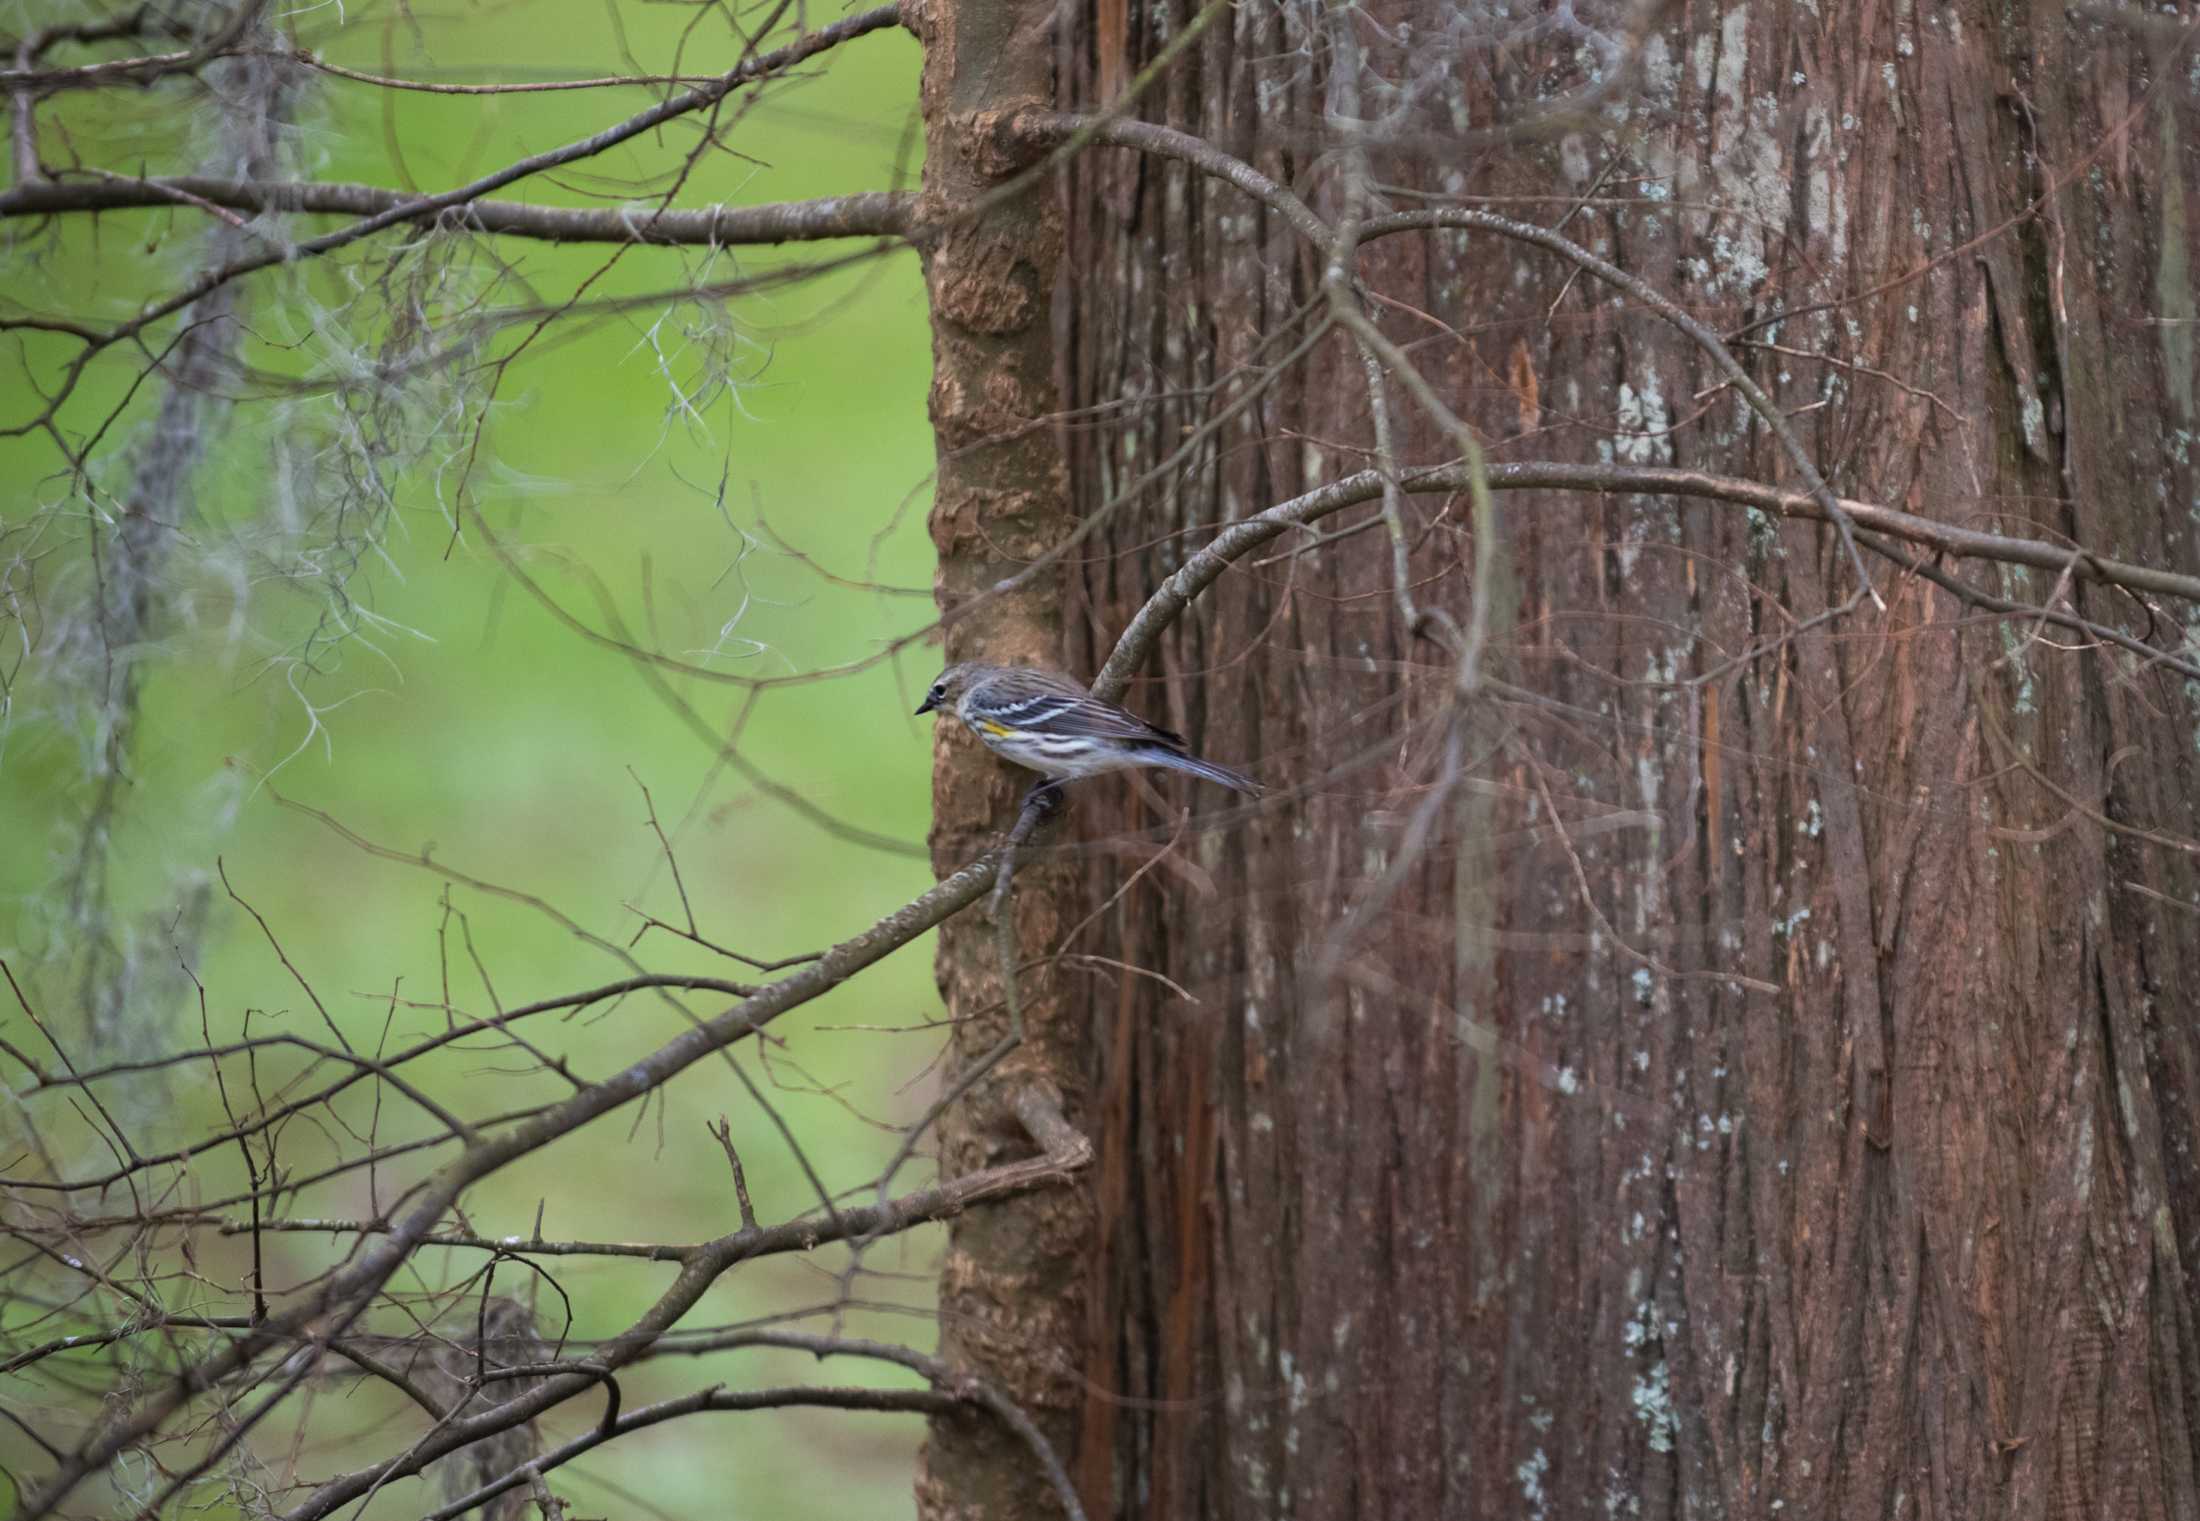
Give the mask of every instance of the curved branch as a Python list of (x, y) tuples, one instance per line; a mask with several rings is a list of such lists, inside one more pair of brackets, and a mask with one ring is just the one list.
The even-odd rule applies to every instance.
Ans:
[[(1674, 495), (1724, 501), (1802, 520), (1825, 521), (1825, 511), (1813, 496), (1755, 481), (1686, 468), (1541, 462), (1490, 465), (1492, 489), (1552, 489)], [(1889, 507), (1841, 497), (1839, 507), (1859, 527), (1962, 558), (1990, 560), (2061, 572), (2073, 562), (2073, 549), (2041, 541), (1962, 528)], [(2076, 556), (2076, 578), (2200, 602), (2200, 577), (2082, 552)]]
[(892, 1389), (861, 1386), (793, 1386), (729, 1392), (717, 1386), (635, 1410), (527, 1461), (518, 1468), (427, 1514), (423, 1521), (446, 1521), (463, 1515), (511, 1489), (518, 1488), (608, 1442), (633, 1431), (692, 1414), (809, 1407), (854, 1411), (947, 1413), (967, 1403), (962, 1397), (932, 1389)]
[(26, 61), (11, 69), (0, 69), (0, 87), (46, 90), (94, 87), (126, 82), (148, 87), (167, 74), (191, 71), (202, 64), (243, 50), (243, 38), (266, 8), (266, 0), (244, 0), (219, 30), (194, 47), (167, 53), (109, 60), (75, 67), (51, 69), (29, 67), (27, 60), (37, 58), (59, 41), (96, 42), (140, 35), (150, 28), (150, 6), (107, 23), (61, 25), (45, 28), (26, 39), (19, 53)]
[[(963, 1404), (982, 1404), (1028, 1445), (1070, 1518), (1083, 1521), (1084, 1513), (1074, 1484), (1051, 1444), (1024, 1410), (988, 1384), (933, 1357), (891, 1343), (784, 1331), (756, 1330), (712, 1339), (708, 1351), (753, 1347), (806, 1351), (817, 1357), (854, 1356), (893, 1363), (919, 1373), (935, 1386), (932, 1390), (917, 1391), (801, 1386), (730, 1393), (715, 1388), (638, 1410), (537, 1458), (428, 1515), (424, 1521), (452, 1521), (476, 1505), (631, 1429), (700, 1410), (744, 1410), (810, 1404), (849, 1409), (920, 1409), (939, 1414)], [(296, 1510), (284, 1521), (306, 1521)]]
[[(1110, 700), (1119, 697), (1159, 636), (1198, 595), (1242, 555), (1291, 529), (1382, 495), (1382, 473), (1369, 470), (1343, 478), (1229, 526), (1161, 584), (1130, 622), (1094, 683), (1095, 693)], [(2200, 604), (2200, 577), (2082, 553), (2056, 545), (1951, 526), (1888, 507), (1844, 499), (1837, 505), (1861, 530), (1922, 546), (1940, 554), (2055, 570), (2073, 569), (2075, 579), (2161, 594)], [(1486, 480), (1492, 491), (1542, 489), (1681, 496), (1729, 503), (1797, 519), (1823, 521), (1826, 513), (1814, 496), (1749, 480), (1672, 467), (1527, 462), (1486, 466)], [(1401, 474), (1398, 485), (1410, 492), (1469, 490), (1471, 472), (1461, 465)], [(2081, 619), (2070, 625), (2118, 643), (2183, 674), (2200, 678), (2200, 670), (2151, 646)], [(1873, 538), (1865, 544), (1910, 566), (1909, 558)], [(1945, 578), (1930, 576), (1950, 590), (1960, 590)], [(2067, 622), (2067, 615), (2049, 613), (2052, 621)]]

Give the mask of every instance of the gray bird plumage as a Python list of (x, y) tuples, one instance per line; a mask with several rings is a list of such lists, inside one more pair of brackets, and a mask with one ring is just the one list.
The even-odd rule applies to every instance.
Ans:
[(989, 748), (1013, 762), (1060, 781), (1133, 767), (1158, 767), (1186, 772), (1254, 797), (1263, 791), (1247, 774), (1191, 754), (1181, 736), (1096, 697), (1070, 676), (1038, 668), (965, 663), (947, 667), (933, 684), (916, 713), (949, 710)]

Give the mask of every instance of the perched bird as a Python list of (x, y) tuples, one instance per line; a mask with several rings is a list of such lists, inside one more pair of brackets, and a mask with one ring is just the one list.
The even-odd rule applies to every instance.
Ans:
[(916, 713), (920, 715), (944, 708), (954, 714), (991, 750), (1050, 779), (1042, 788), (1107, 771), (1139, 767), (1158, 767), (1186, 772), (1255, 797), (1263, 790), (1248, 775), (1190, 754), (1182, 737), (1098, 698), (1071, 677), (1043, 669), (966, 663), (948, 667), (934, 682)]

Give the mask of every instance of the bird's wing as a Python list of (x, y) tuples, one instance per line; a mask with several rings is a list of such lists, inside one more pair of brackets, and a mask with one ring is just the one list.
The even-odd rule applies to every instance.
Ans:
[(1067, 682), (1034, 682), (1028, 690), (1011, 693), (991, 714), (1001, 724), (1020, 730), (1064, 737), (1157, 742), (1181, 748), (1182, 736), (1146, 721)]

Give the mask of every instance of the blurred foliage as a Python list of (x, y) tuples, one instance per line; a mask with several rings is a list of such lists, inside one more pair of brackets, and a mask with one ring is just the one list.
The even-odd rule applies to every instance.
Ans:
[[(732, 777), (621, 655), (580, 640), (519, 587), (449, 511), (470, 436), (446, 417), (344, 590), (361, 612), (328, 642), (328, 602), (252, 557), (270, 492), (310, 490), (339, 456), (285, 446), (328, 436), (342, 397), (267, 384), (235, 411), (196, 489), (173, 611), (159, 623), (113, 856), (117, 917), (138, 925), (132, 1018), (155, 1023), (162, 1048), (198, 1042), (202, 1010), (173, 948), (181, 942), (215, 1040), (283, 1028), (321, 1038), (322, 1016), (216, 872), (259, 913), (351, 1044), (369, 1050), (442, 1028), (441, 998), (473, 1013), (618, 978), (621, 962), (531, 907), (362, 851), (276, 793), (389, 847), (540, 898), (585, 930), (623, 947), (646, 910), (678, 923), (681, 909), (643, 801), (648, 787), (705, 935), (760, 958), (820, 949), (926, 886), (925, 860), (848, 844)], [(504, 373), (465, 488), (547, 591), (599, 628), (598, 580), (642, 641), (715, 670), (773, 676), (860, 659), (930, 617), (927, 598), (853, 588), (817, 572), (926, 592), (926, 320), (915, 258), (904, 250), (804, 284), (731, 301), (645, 306), (546, 331)], [(779, 1132), (718, 1061), (698, 1065), (662, 1095), (502, 1173), (464, 1200), (479, 1231), (599, 1239), (696, 1241), (738, 1224), (725, 1161), (704, 1124), (727, 1114), (764, 1219), (816, 1205)], [(908, 1513), (915, 1418), (804, 1412), (699, 1417), (626, 1438), (559, 1475), (576, 1515), (769, 1515), (801, 1495), (805, 1511), (871, 1516)], [(434, 13), (393, 5), (303, 12), (300, 40), (348, 67), (415, 78), (506, 82), (648, 69), (721, 70), (739, 55), (724, 9), (539, 0)], [(740, 1052), (832, 1188), (870, 1179), (927, 1093), (938, 1033), (877, 1034), (937, 1017), (926, 943), (775, 1028), (786, 1048)], [(678, 192), (678, 205), (801, 198), (912, 180), (917, 46), (897, 30), (843, 46), (745, 114)], [(314, 177), (439, 188), (613, 122), (655, 98), (641, 88), (497, 97), (433, 97), (319, 77), (302, 108), (296, 150)], [(858, 676), (768, 692), (741, 722), (742, 756), (851, 824), (921, 846), (928, 812), (929, 722), (908, 716), (932, 659), (923, 649)], [(0, 944), (59, 1034), (76, 1022), (64, 918), (52, 899), (86, 805), (85, 736), (34, 661), (19, 676), (0, 743)], [(205, 220), (186, 207), (12, 232), (5, 265), (15, 302), (110, 320), (188, 277)], [(769, 255), (442, 241), (495, 301), (636, 295), (856, 250), (840, 244)], [(342, 367), (378, 343), (372, 273), (404, 231), (336, 260), (250, 281), (251, 362), (276, 379)], [(46, 153), (172, 169), (190, 83), (50, 107)], [(259, 1433), (268, 1478), (348, 1468), (418, 1415), (373, 1386), (316, 1409), (314, 1441), (294, 1456), (279, 1424)], [(0, 513), (18, 546), (40, 511), (54, 592), (82, 534), (48, 442), (0, 443)], [(686, 123), (503, 197), (591, 205), (661, 189), (695, 138)], [(662, 1002), (634, 999), (531, 1031), (583, 1074), (603, 1075), (674, 1035), (683, 1020)], [(416, 1073), (432, 1095), (473, 1117), (523, 1106), (563, 1088), (512, 1049), (459, 1051)], [(106, 1090), (145, 1151), (221, 1129), (220, 1100), (204, 1066)], [(914, 1310), (850, 1315), (849, 1329), (929, 1346), (931, 1233), (876, 1249), (857, 1295)], [(567, 1258), (556, 1269), (579, 1338), (625, 1325), (675, 1269)], [(624, 1379), (626, 1408), (705, 1384), (879, 1377), (755, 1351), (692, 1366), (654, 1361)], [(697, 1317), (712, 1324), (834, 1298), (839, 1284), (823, 1267), (778, 1258), (730, 1274)], [(195, 1271), (165, 1285), (167, 1307), (235, 1312), (247, 1243), (201, 1233)], [(432, 1164), (433, 1150), (308, 1193), (291, 1213), (368, 1217)], [(123, 404), (102, 457), (120, 463), (157, 390), (123, 401), (141, 356), (114, 354), (93, 373), (76, 429)], [(282, 1130), (277, 1163), (299, 1176), (357, 1144), (323, 1118)], [(293, 1284), (336, 1257), (342, 1238), (269, 1236), (268, 1283)], [(107, 1165), (93, 1134), (50, 1100), (31, 1111), (71, 1172)], [(343, 1122), (387, 1139), (424, 1129), (395, 1096), (357, 1091)], [(244, 1182), (233, 1147), (193, 1161), (175, 1201), (216, 1198)], [(656, 932), (639, 948), (653, 969), (746, 974)], [(36, 408), (25, 374), (69, 351), (35, 342), (0, 382), (10, 420)], [(722, 730), (746, 699), (740, 690), (674, 677), (672, 687)], [(537, 1296), (548, 1335), (563, 1321), (557, 1293), (506, 1265), (497, 1292)], [(480, 1252), (428, 1250), (415, 1264), (452, 1282), (481, 1268)], [(369, 1515), (418, 1514), (425, 1491), (410, 1480), (376, 1498)], [(195, 884), (206, 890), (204, 942), (192, 949), (182, 923)], [(34, 1419), (66, 1394), (51, 1383), (10, 1393)], [(557, 1441), (592, 1419), (592, 1400), (546, 1423)]]

